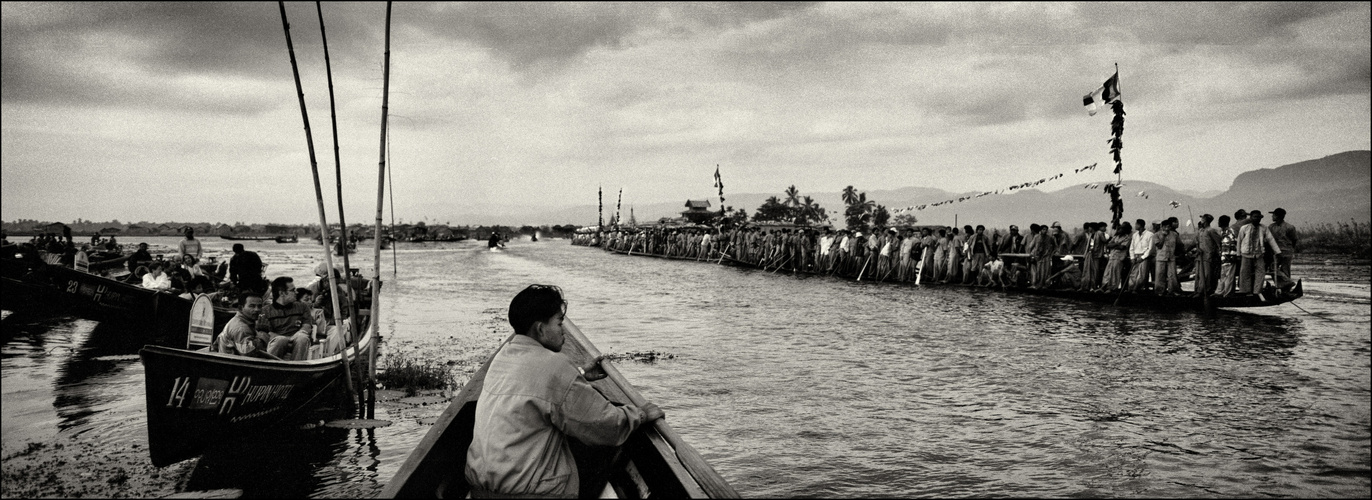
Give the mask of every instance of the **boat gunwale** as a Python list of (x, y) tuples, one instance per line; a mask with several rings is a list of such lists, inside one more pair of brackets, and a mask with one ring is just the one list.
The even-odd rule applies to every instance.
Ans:
[[(433, 453), (437, 444), (446, 436), (466, 405), (479, 399), (485, 376), (494, 357), (516, 334), (510, 334), (488, 357), (439, 416), (382, 491), (380, 498), (397, 498), (403, 493), (414, 493), (405, 491), (411, 478), (431, 461), (442, 459)], [(738, 494), (688, 445), (681, 441), (663, 419), (657, 419), (652, 426), (643, 426), (637, 432), (643, 432), (688, 492), (711, 498), (739, 498)], [(604, 364), (608, 377), (591, 383), (593, 384), (608, 383), (632, 399), (637, 393), (625, 380), (611, 364)], [(568, 317), (565, 321), (569, 338), (587, 356), (594, 357), (598, 351)], [(695, 457), (707, 471), (701, 471), (701, 466), (688, 464), (683, 454)], [(714, 478), (703, 484), (699, 476)], [(673, 447), (673, 440), (680, 444)]]

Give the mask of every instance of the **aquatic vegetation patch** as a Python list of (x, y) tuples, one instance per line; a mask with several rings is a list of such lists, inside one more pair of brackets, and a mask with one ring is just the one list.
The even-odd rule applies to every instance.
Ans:
[(621, 361), (633, 361), (645, 363), (654, 363), (659, 360), (670, 359), (674, 359), (675, 355), (671, 353), (660, 352), (656, 351), (636, 351), (632, 352), (627, 352), (620, 354), (612, 353), (606, 355), (609, 360), (618, 362)]
[(383, 357), (382, 371), (377, 374), (377, 380), (383, 387), (392, 389), (403, 390), (407, 396), (413, 396), (421, 390), (438, 389), (444, 389), (454, 386), (456, 381), (449, 364), (428, 360), (422, 360), (410, 354), (401, 352)]

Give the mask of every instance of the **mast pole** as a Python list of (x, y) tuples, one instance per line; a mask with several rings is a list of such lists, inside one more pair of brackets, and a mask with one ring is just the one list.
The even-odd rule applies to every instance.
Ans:
[[(321, 2), (317, 1), (316, 6), (320, 25), (327, 80), (329, 89), (331, 126), (334, 149), (337, 199), (339, 212), (340, 230), (340, 238), (337, 247), (343, 257), (344, 267), (344, 278), (350, 306), (346, 314), (349, 319), (348, 338), (350, 343), (357, 339), (358, 320), (355, 311), (356, 298), (349, 276), (350, 265), (347, 248), (349, 240), (344, 214), (343, 196), (341, 174), (341, 162), (337, 128), (336, 111), (329, 53), (327, 46), (327, 40)], [(341, 317), (336, 315), (335, 322), (341, 328)], [(336, 287), (330, 290), (331, 297), (337, 293)]]
[[(388, 1), (386, 12), (385, 44), (383, 78), (383, 94), (380, 139), (379, 170), (378, 175), (378, 193), (375, 220), (375, 235), (373, 267), (371, 317), (369, 328), (379, 335), (379, 330), (380, 264), (381, 231), (385, 189), (388, 127), (388, 108), (390, 57), (390, 35), (392, 3)], [(369, 369), (368, 377), (369, 395), (367, 405), (368, 419), (374, 416), (374, 391), (376, 347), (376, 341), (370, 343), (368, 363)]]
[[(320, 224), (321, 237), (326, 265), (332, 270), (333, 266), (331, 252), (328, 245), (328, 228), (317, 164), (304, 96), (303, 89), (289, 31), (289, 25), (283, 1), (278, 1), (279, 7), (291, 62), (294, 79), (301, 109), (314, 184)], [(351, 373), (347, 357), (347, 345), (341, 353), (342, 363), (349, 394), (353, 392)], [(339, 304), (336, 293), (331, 293), (335, 318), (341, 318)], [(328, 273), (331, 286), (336, 287), (336, 282), (331, 271)]]

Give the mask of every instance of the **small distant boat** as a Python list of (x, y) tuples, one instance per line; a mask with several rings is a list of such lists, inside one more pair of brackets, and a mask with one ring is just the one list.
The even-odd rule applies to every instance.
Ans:
[(242, 236), (220, 235), (221, 238), (227, 240), (252, 241), (258, 241), (273, 240), (278, 237), (270, 236)]
[(281, 235), (275, 237), (276, 243), (297, 243), (298, 239), (296, 235)]
[[(145, 346), (139, 353), (145, 372), (145, 390), (149, 452), (154, 466), (161, 467), (198, 456), (211, 444), (286, 422), (306, 411), (329, 405), (346, 406), (349, 397), (343, 382), (344, 354), (300, 361), (275, 360), (212, 352), (206, 347), (197, 350), (159, 346)], [(368, 324), (360, 340), (345, 351), (346, 359), (354, 365), (366, 364), (365, 353), (375, 336), (375, 328)], [(209, 332), (207, 339), (212, 345), (215, 330)]]
[[(611, 464), (602, 476), (588, 477), (584, 469), (581, 480), (583, 498), (589, 492), (606, 499), (611, 492), (617, 498), (740, 498), (738, 494), (695, 449), (680, 438), (663, 418), (635, 431), (624, 445), (619, 447), (602, 447), (572, 446), (578, 462), (603, 463)], [(463, 498), (471, 490), (464, 476), (466, 453), (472, 439), (476, 406), (493, 353), (440, 416), (382, 492), (380, 498)], [(642, 405), (645, 400), (608, 360), (602, 364), (609, 377), (590, 383), (611, 402)], [(569, 319), (564, 322), (567, 334), (562, 352), (575, 363), (584, 364), (599, 354), (596, 348)]]

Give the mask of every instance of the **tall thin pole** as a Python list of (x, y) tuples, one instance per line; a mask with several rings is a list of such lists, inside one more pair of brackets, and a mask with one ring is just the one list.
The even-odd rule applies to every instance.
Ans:
[[(394, 186), (393, 175), (393, 168), (387, 170), (388, 181), (387, 188), (390, 194), (389, 198), (391, 218), (391, 239), (392, 237), (391, 245), (393, 260), (393, 278), (398, 277), (398, 265), (396, 243), (394, 236), (395, 226), (394, 203), (393, 184)], [(388, 163), (390, 162), (391, 148), (389, 147), (390, 143), (390, 134), (388, 129), (386, 134)]]
[[(374, 262), (373, 262), (371, 319), (370, 326), (374, 332), (379, 332), (380, 263), (380, 254), (382, 219), (383, 214), (386, 172), (388, 117), (390, 50), (391, 2), (387, 2), (385, 39), (385, 50), (383, 76), (383, 98), (381, 122), (378, 182), (378, 193), (375, 224)], [(370, 343), (369, 356), (369, 372), (368, 376), (369, 394), (367, 408), (369, 419), (374, 415), (374, 376), (375, 372), (376, 342)]]
[[(301, 80), (299, 75), (297, 62), (294, 54), (284, 2), (278, 2), (286, 38), (294, 78), (301, 109), (314, 184), (320, 224), (321, 235), (326, 265), (332, 270), (333, 266), (327, 235), (328, 228), (317, 164)], [(353, 392), (353, 387), (350, 368), (347, 358), (346, 344), (341, 354), (343, 369), (349, 393)], [(341, 314), (337, 294), (331, 293), (334, 318), (341, 318)], [(333, 272), (328, 272), (330, 285), (336, 291), (336, 283)]]
[[(321, 3), (317, 0), (316, 5), (320, 25), (328, 86), (329, 90), (332, 132), (334, 147), (337, 199), (339, 212), (340, 230), (339, 250), (343, 257), (345, 273), (345, 282), (350, 283), (349, 275), (347, 270), (351, 268), (347, 250), (348, 234), (344, 217), (344, 211), (341, 172), (341, 163), (334, 93), (331, 72), (331, 67)], [(353, 339), (357, 338), (358, 321), (354, 307), (349, 306), (348, 310), (349, 326), (349, 336)], [(350, 304), (356, 304), (356, 298), (353, 288), (350, 284), (346, 287)], [(341, 323), (341, 319), (335, 315), (335, 323)], [(330, 293), (336, 293), (336, 288)]]

